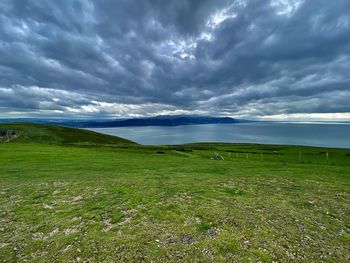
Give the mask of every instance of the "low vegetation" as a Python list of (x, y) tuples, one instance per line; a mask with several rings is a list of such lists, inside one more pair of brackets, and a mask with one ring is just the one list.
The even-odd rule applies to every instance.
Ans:
[[(200, 262), (350, 262), (350, 150), (284, 146), (205, 143), (177, 146), (142, 146), (123, 139), (75, 129), (51, 126), (13, 124), (0, 125), (0, 129), (16, 130), (17, 137), (9, 142), (0, 144), (0, 262), (23, 262), (27, 261), (44, 262)], [(220, 154), (223, 158), (211, 159), (214, 154)]]
[[(86, 130), (67, 127), (62, 126), (48, 125), (33, 124), (29, 123), (25, 124), (21, 123), (13, 123), (9, 124), (1, 124), (0, 128), (3, 132), (3, 138), (8, 132), (8, 134), (12, 133), (16, 135), (11, 141), (13, 143), (29, 143), (52, 144), (73, 144), (77, 145), (82, 144), (89, 144), (93, 145), (96, 144), (100, 145), (117, 144), (135, 144), (135, 143), (125, 139), (113, 136), (106, 135)], [(1, 132), (0, 135), (1, 138)]]

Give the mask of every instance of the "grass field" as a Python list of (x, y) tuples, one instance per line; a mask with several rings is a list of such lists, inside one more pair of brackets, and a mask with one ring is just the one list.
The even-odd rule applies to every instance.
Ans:
[[(350, 262), (350, 150), (284, 146), (225, 144), (208, 143), (177, 146), (141, 146), (119, 138), (67, 128), (24, 124), (0, 125), (0, 129), (16, 129), (18, 135), (5, 143), (0, 144), (0, 262), (213, 262)], [(218, 161), (209, 159), (215, 153), (223, 154), (225, 160)], [(327, 151), (329, 155), (328, 164), (326, 157)]]

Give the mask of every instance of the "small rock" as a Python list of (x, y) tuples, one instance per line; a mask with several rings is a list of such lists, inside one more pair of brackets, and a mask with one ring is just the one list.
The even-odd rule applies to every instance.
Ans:
[(211, 160), (224, 160), (224, 158), (221, 154), (217, 153), (214, 153), (212, 157), (211, 156)]
[(218, 235), (220, 231), (220, 230), (216, 228), (211, 228), (213, 229), (209, 229), (206, 233), (206, 236), (210, 237), (214, 237)]
[(74, 202), (82, 200), (84, 198), (81, 196), (76, 196), (72, 198), (74, 199), (73, 200)]
[(65, 252), (66, 252), (72, 248), (72, 245), (70, 244), (62, 251)]
[(180, 236), (180, 240), (182, 243), (189, 244), (193, 244), (194, 242), (193, 237), (189, 234), (183, 234)]
[(46, 209), (53, 209), (54, 207), (50, 205), (43, 203), (43, 208)]
[(170, 237), (164, 241), (164, 245), (166, 245), (176, 243), (176, 239), (173, 238), (175, 237), (170, 236), (172, 237)]

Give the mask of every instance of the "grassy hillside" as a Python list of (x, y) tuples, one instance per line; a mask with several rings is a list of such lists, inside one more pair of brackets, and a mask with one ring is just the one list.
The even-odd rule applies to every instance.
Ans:
[[(178, 146), (146, 146), (121, 145), (97, 147), (80, 145), (42, 144), (43, 140), (34, 140), (41, 143), (30, 144), (21, 142), (0, 144), (0, 262), (226, 262), (350, 262), (350, 150), (286, 146), (224, 144), (198, 144)], [(225, 159), (220, 161), (211, 160), (212, 153), (221, 153)], [(59, 142), (76, 142), (75, 139), (58, 139)], [(328, 164), (326, 158), (326, 152), (330, 153)]]
[(11, 142), (20, 143), (33, 143), (56, 144), (133, 144), (135, 143), (128, 140), (113, 136), (105, 135), (91, 131), (67, 127), (61, 126), (48, 125), (25, 123), (12, 123), (10, 124), (0, 124), (0, 130), (12, 130), (16, 132), (16, 136), (10, 139)]

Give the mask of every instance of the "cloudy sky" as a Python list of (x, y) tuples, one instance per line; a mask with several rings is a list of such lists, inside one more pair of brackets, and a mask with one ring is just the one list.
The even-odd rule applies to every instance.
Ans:
[(317, 119), (350, 120), (350, 0), (344, 0), (184, 0), (142, 0), (137, 1), (125, 0), (0, 0), (0, 118), (14, 117), (105, 118), (147, 116), (163, 114), (199, 114), (256, 119)]

